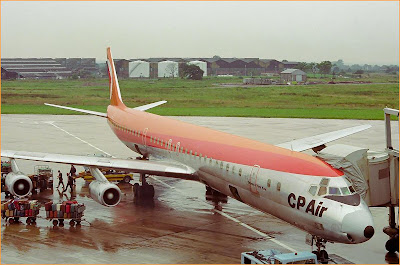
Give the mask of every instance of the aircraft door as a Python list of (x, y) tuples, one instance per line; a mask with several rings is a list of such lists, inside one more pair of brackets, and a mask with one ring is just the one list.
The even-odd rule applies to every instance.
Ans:
[(259, 194), (257, 187), (257, 178), (260, 170), (260, 166), (258, 165), (254, 165), (251, 170), (248, 180), (250, 191), (254, 194)]

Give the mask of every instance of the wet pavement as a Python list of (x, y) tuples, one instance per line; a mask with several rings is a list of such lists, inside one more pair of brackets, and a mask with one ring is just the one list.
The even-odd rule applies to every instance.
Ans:
[[(289, 253), (289, 248), (298, 251), (311, 250), (305, 243), (305, 233), (272, 216), (264, 214), (229, 197), (228, 203), (217, 203), (205, 200), (205, 186), (195, 182), (158, 177), (152, 177), (148, 181), (155, 186), (156, 194), (153, 202), (134, 202), (130, 184), (119, 184), (124, 195), (120, 204), (116, 207), (110, 208), (100, 205), (88, 197), (88, 186), (81, 179), (77, 180), (76, 190), (71, 194), (48, 190), (31, 197), (42, 202), (75, 199), (86, 205), (85, 220), (80, 227), (71, 227), (66, 223), (64, 227), (53, 227), (50, 221), (43, 218), (38, 219), (36, 225), (26, 225), (23, 217), (22, 223), (10, 225), (2, 219), (1, 226), (1, 263), (240, 263), (240, 253), (253, 250), (274, 248)], [(104, 152), (122, 158), (137, 156), (122, 144), (113, 134), (103, 118), (90, 116), (16, 115), (1, 115), (1, 147), (7, 149), (84, 155)], [(384, 150), (384, 121), (284, 119), (191, 117), (175, 117), (181, 120), (243, 136), (264, 142), (276, 144), (290, 140), (362, 124), (372, 124), (371, 129), (334, 142), (369, 148), (373, 150)], [(384, 247), (387, 237), (381, 230), (387, 224), (387, 208), (371, 209), (375, 223), (375, 236), (365, 243), (356, 245), (327, 244), (328, 253), (336, 254), (355, 263), (399, 263), (398, 255), (388, 255)], [(32, 174), (35, 165), (44, 164), (28, 161), (18, 161), (21, 170), (27, 174)], [(70, 166), (48, 163), (55, 172), (59, 169), (66, 175)], [(393, 122), (394, 143), (398, 144), (398, 122)], [(39, 215), (45, 218), (45, 212), (43, 207)], [(246, 224), (255, 229), (250, 231)]]

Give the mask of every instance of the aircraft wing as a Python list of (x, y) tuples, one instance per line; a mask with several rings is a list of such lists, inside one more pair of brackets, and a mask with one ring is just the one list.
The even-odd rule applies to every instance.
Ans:
[(153, 160), (121, 159), (115, 158), (101, 157), (85, 156), (71, 155), (48, 153), (32, 152), (8, 150), (1, 150), (1, 157), (47, 162), (78, 165), (83, 166), (102, 167), (111, 168), (129, 171), (129, 172), (142, 173), (153, 175), (171, 177), (194, 180), (198, 180), (194, 174), (196, 172), (191, 168), (181, 164), (177, 164), (163, 161)]
[(331, 132), (314, 136), (295, 140), (287, 142), (277, 145), (277, 146), (291, 150), (300, 152), (305, 150), (322, 146), (329, 142), (345, 137), (350, 135), (367, 129), (371, 127), (371, 125), (362, 125)]

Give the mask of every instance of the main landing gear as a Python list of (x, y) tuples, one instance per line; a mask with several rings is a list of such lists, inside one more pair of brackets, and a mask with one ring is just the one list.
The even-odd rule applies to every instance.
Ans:
[(329, 258), (329, 256), (326, 250), (326, 245), (327, 241), (324, 239), (316, 236), (312, 236), (312, 249), (314, 245), (314, 243), (317, 248), (317, 250), (313, 250), (312, 253), (316, 254), (318, 261), (319, 261), (323, 264), (328, 264)]
[(383, 231), (386, 234), (391, 238), (386, 242), (385, 247), (388, 252), (392, 253), (399, 252), (399, 228), (397, 224), (396, 226), (395, 215), (395, 207), (390, 205), (389, 210), (389, 226), (384, 228)]
[(153, 199), (155, 193), (154, 186), (147, 183), (146, 178), (148, 177), (144, 174), (140, 174), (140, 181), (142, 184), (143, 185), (139, 185), (139, 183), (135, 183), (133, 186), (134, 199), (136, 200), (139, 199)]
[(225, 203), (227, 203), (228, 198), (227, 195), (224, 194), (218, 191), (213, 189), (210, 187), (206, 185), (206, 200), (211, 201), (218, 203), (220, 202)]

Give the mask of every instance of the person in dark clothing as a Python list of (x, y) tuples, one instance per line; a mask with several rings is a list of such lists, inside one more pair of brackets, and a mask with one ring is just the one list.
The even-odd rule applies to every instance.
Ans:
[(64, 190), (65, 188), (65, 184), (64, 186), (62, 174), (60, 170), (58, 170), (58, 180), (59, 182), (57, 188), (58, 189), (60, 185), (62, 185)]
[(71, 164), (70, 174), (71, 176), (75, 176), (76, 174), (76, 169), (73, 164), (72, 166)]
[(68, 182), (66, 188), (65, 186), (64, 193), (68, 188), (69, 186), (72, 194), (73, 188), (73, 186), (72, 186), (74, 182), (74, 178), (73, 178), (72, 174), (67, 174), (68, 178)]

